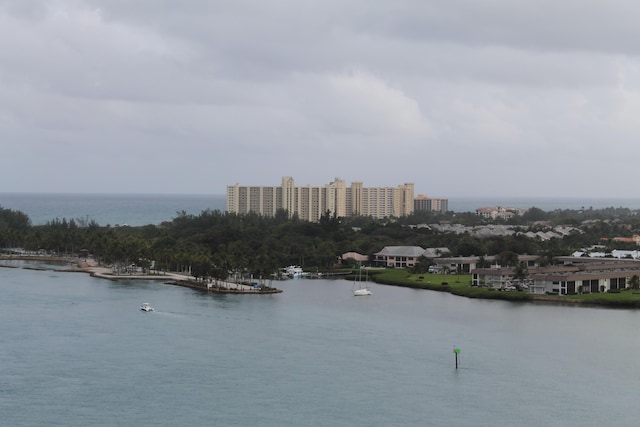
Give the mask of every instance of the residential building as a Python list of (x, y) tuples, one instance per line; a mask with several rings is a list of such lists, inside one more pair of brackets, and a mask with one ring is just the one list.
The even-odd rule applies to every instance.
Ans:
[[(434, 259), (433, 261), (435, 265), (435, 271), (439, 273), (443, 273), (447, 272), (452, 273), (469, 274), (472, 270), (476, 269), (481, 260), (480, 257), (474, 256), (469, 257), (443, 257)], [(495, 256), (488, 256), (484, 258), (484, 262), (489, 263), (495, 262)]]
[(490, 268), (480, 268), (472, 270), (472, 285), (488, 287), (496, 289), (504, 289), (514, 283), (524, 282), (531, 293), (542, 294), (548, 293), (562, 295), (580, 293), (595, 293), (622, 290), (629, 286), (633, 276), (640, 276), (640, 262), (636, 260), (625, 260), (610, 258), (588, 258), (558, 257), (557, 261), (565, 263), (553, 266), (528, 268), (526, 280), (516, 280), (516, 269), (497, 265)]
[(418, 246), (386, 246), (379, 252), (374, 254), (374, 263), (380, 266), (393, 267), (414, 267), (421, 257), (423, 257), (432, 260), (445, 254), (450, 253), (449, 249), (445, 247), (424, 249)]
[[(434, 271), (440, 273), (445, 272), (467, 274), (483, 265), (493, 265), (495, 269), (500, 267), (497, 264), (499, 258), (494, 255), (487, 255), (485, 256), (470, 256), (464, 257), (460, 256), (456, 257), (444, 257), (442, 256), (433, 258), (432, 261), (434, 264)], [(518, 255), (518, 261), (528, 268), (539, 267), (539, 256), (533, 255)]]
[(516, 216), (520, 216), (524, 214), (527, 210), (520, 208), (515, 208), (499, 206), (493, 207), (483, 207), (476, 209), (476, 214), (485, 218), (490, 219), (500, 219), (507, 220), (512, 218)]
[(301, 220), (318, 221), (326, 212), (341, 217), (362, 215), (376, 218), (399, 217), (413, 213), (414, 183), (407, 183), (394, 187), (364, 187), (362, 182), (354, 182), (348, 187), (345, 181), (339, 178), (328, 184), (321, 186), (296, 186), (292, 177), (283, 177), (280, 186), (242, 186), (238, 184), (227, 187), (227, 211), (231, 213), (244, 213), (253, 212), (272, 217), (279, 210), (284, 209), (291, 215), (297, 215)]
[(448, 199), (444, 198), (430, 198), (423, 194), (419, 194), (414, 200), (414, 211), (420, 211), (439, 212), (446, 213), (448, 210)]
[(410, 268), (414, 266), (420, 258), (425, 255), (425, 249), (418, 246), (388, 246), (383, 248), (380, 252), (374, 254), (374, 262), (378, 265), (388, 267)]

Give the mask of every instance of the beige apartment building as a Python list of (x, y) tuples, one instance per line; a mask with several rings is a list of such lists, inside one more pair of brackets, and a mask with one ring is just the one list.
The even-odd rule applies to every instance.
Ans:
[(394, 187), (364, 187), (362, 182), (353, 182), (349, 187), (344, 180), (337, 178), (331, 183), (321, 186), (296, 186), (292, 177), (283, 177), (281, 186), (242, 186), (238, 184), (227, 187), (227, 211), (233, 213), (244, 213), (253, 212), (272, 217), (280, 209), (285, 209), (292, 215), (296, 214), (301, 220), (316, 221), (327, 211), (339, 217), (354, 216), (371, 216), (376, 218), (397, 217), (412, 214), (414, 207), (414, 183), (407, 183)]

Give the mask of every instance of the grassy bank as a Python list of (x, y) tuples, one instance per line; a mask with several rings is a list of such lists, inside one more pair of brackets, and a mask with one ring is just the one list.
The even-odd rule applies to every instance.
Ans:
[(471, 298), (494, 299), (513, 301), (534, 301), (565, 304), (578, 304), (604, 306), (619, 308), (640, 308), (640, 292), (628, 289), (617, 293), (600, 293), (577, 295), (534, 295), (524, 292), (507, 292), (471, 286), (471, 275), (443, 275), (426, 273), (422, 274), (412, 274), (404, 269), (387, 269), (369, 272), (369, 276), (372, 281), (382, 284), (446, 292)]
[(388, 269), (371, 272), (370, 277), (374, 282), (383, 284), (438, 291), (447, 292), (457, 295), (471, 298), (496, 299), (515, 301), (533, 301), (533, 296), (527, 293), (521, 292), (506, 292), (471, 286), (471, 275), (454, 275), (450, 274), (446, 275), (428, 273), (422, 274), (412, 274), (404, 269)]

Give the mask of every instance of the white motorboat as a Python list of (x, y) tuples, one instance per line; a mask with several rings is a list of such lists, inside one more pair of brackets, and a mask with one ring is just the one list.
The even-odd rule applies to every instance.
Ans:
[(154, 308), (149, 305), (151, 304), (147, 303), (143, 303), (140, 307), (140, 310), (143, 311), (149, 312), (154, 311)]

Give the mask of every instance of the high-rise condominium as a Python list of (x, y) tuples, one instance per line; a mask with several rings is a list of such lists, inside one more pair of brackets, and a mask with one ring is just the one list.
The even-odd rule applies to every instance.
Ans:
[(283, 177), (281, 186), (242, 186), (238, 184), (227, 187), (227, 211), (233, 213), (244, 213), (253, 212), (272, 217), (278, 210), (283, 209), (291, 215), (295, 214), (301, 219), (311, 221), (318, 221), (322, 215), (328, 212), (339, 217), (352, 216), (371, 216), (376, 218), (397, 217), (404, 216), (412, 213), (414, 209), (414, 183), (407, 183), (394, 187), (364, 187), (362, 182), (352, 182), (349, 188), (344, 180), (337, 178), (331, 183), (321, 186), (296, 186), (292, 177)]

